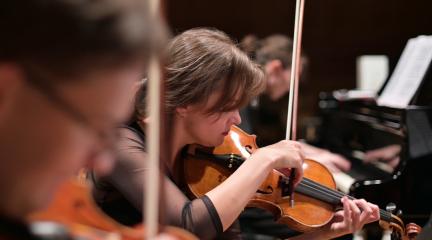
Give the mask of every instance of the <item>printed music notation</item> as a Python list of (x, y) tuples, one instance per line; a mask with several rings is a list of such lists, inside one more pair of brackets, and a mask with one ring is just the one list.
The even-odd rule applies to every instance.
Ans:
[(430, 64), (432, 60), (432, 36), (419, 36), (409, 40), (388, 82), (377, 100), (378, 105), (403, 109), (407, 107), (410, 103), (425, 76)]

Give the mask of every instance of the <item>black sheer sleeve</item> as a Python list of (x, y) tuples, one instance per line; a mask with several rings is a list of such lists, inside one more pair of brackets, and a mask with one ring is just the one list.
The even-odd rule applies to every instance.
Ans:
[[(146, 165), (147, 154), (144, 145), (144, 139), (135, 129), (127, 128), (121, 128), (121, 139), (119, 145), (119, 158), (113, 171), (105, 180), (111, 184), (135, 209), (141, 212), (143, 208), (143, 194), (145, 177), (149, 170)], [(165, 177), (165, 202), (164, 204), (166, 224), (181, 227), (195, 234), (201, 239), (214, 239), (222, 233), (223, 229), (219, 216), (211, 200), (205, 196), (201, 198), (193, 200), (188, 199), (180, 189), (167, 177)], [(96, 183), (98, 182), (96, 176)]]

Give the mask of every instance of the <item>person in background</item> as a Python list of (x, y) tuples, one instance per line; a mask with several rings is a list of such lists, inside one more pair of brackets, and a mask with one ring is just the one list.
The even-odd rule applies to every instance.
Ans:
[[(251, 101), (241, 112), (243, 121), (240, 126), (243, 130), (258, 135), (257, 140), (259, 145), (266, 145), (285, 138), (287, 109), (288, 104), (287, 97), (290, 87), (292, 52), (293, 45), (292, 41), (289, 37), (279, 34), (274, 34), (263, 39), (259, 39), (253, 35), (248, 35), (241, 41), (240, 46), (250, 57), (263, 67), (266, 75), (266, 84), (265, 91), (259, 96)], [(333, 172), (346, 171), (350, 170), (350, 162), (342, 156), (320, 148), (301, 142), (302, 150), (304, 151), (306, 158), (317, 160), (322, 163)], [(307, 58), (303, 54), (299, 67), (301, 76), (303, 74), (308, 62)], [(299, 106), (299, 112), (301, 112), (301, 106)], [(299, 117), (299, 121), (303, 120)]]
[[(293, 43), (289, 37), (281, 34), (275, 34), (259, 40), (255, 35), (248, 35), (243, 38), (240, 44), (241, 49), (264, 68), (267, 78), (265, 91), (259, 96), (251, 101), (250, 104), (241, 110), (242, 120), (240, 127), (247, 132), (257, 134), (259, 145), (268, 145), (285, 137), (288, 100), (288, 95), (290, 87), (292, 52)], [(347, 159), (340, 155), (329, 151), (306, 143), (301, 140), (302, 148), (308, 158), (316, 160), (324, 164), (331, 172), (336, 173), (340, 171), (346, 172), (350, 170), (351, 164)], [(399, 145), (390, 145), (382, 148), (375, 149), (365, 152), (363, 159), (366, 163), (377, 161), (382, 161), (388, 164), (393, 170), (399, 163), (399, 155), (401, 148)], [(307, 72), (308, 59), (302, 54), (300, 65), (300, 90), (307, 87), (304, 76)], [(298, 109), (299, 121), (302, 121), (302, 104)], [(301, 104), (302, 97), (300, 94), (299, 99)]]
[[(280, 34), (275, 34), (259, 40), (255, 35), (248, 35), (241, 40), (240, 48), (249, 55), (249, 57), (262, 66), (266, 74), (265, 90), (262, 94), (255, 98), (244, 108), (241, 111), (242, 122), (239, 127), (247, 132), (252, 133), (257, 135), (257, 141), (258, 145), (267, 145), (285, 138), (288, 101), (288, 94), (290, 90), (291, 67), (293, 44), (292, 40), (287, 36)], [(283, 225), (274, 223), (273, 218), (271, 214), (260, 209), (247, 209), (240, 217), (240, 222), (243, 229), (250, 234), (250, 238), (265, 238), (264, 235), (284, 238), (293, 235), (292, 231)], [(351, 162), (341, 155), (329, 151), (300, 141), (302, 149), (306, 158), (315, 160), (323, 164), (333, 173), (350, 171), (351, 166)], [(384, 161), (394, 168), (399, 162), (400, 145), (392, 145), (387, 147), (373, 150), (366, 152), (364, 156), (364, 162)], [(308, 64), (308, 60), (303, 54), (299, 66), (300, 76), (304, 76)], [(305, 87), (304, 77), (300, 77), (300, 90)], [(298, 107), (300, 126), (302, 120), (301, 115), (302, 109), (302, 105)], [(299, 102), (302, 97), (300, 93)]]

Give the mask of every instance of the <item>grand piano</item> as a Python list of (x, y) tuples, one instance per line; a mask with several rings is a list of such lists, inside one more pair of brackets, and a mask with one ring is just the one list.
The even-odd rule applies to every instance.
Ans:
[[(322, 120), (321, 126), (318, 132), (318, 145), (322, 147), (343, 155), (352, 162), (352, 168), (348, 173), (347, 177), (352, 179), (348, 190), (350, 194), (358, 198), (364, 198), (371, 202), (378, 204), (384, 210), (389, 203), (393, 203), (402, 211), (401, 216), (405, 222), (414, 222), (420, 225), (424, 224), (432, 211), (432, 80), (432, 68), (429, 63), (427, 71), (408, 106), (404, 109), (380, 106), (372, 99), (351, 100), (341, 99), (333, 92), (329, 93), (321, 93), (319, 103)], [(379, 161), (375, 163), (365, 163), (362, 157), (365, 152), (390, 145), (396, 145), (401, 146), (399, 156), (400, 160), (395, 168), (388, 167), (386, 163)]]

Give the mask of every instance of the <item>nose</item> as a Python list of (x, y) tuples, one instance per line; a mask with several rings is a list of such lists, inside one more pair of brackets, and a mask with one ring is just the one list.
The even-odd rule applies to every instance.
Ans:
[(239, 110), (238, 109), (234, 111), (233, 110), (232, 121), (234, 125), (239, 125), (241, 122), (241, 118)]

